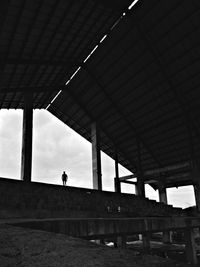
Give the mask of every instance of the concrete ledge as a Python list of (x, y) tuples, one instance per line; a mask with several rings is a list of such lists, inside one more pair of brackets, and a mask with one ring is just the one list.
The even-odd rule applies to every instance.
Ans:
[(118, 193), (101, 191), (89, 189), (71, 187), (67, 187), (56, 185), (45, 184), (33, 182), (25, 182), (17, 180), (7, 179), (0, 178), (0, 218), (11, 217), (33, 217), (37, 218), (60, 217), (127, 217), (150, 216), (182, 215), (182, 209), (175, 209), (167, 205), (153, 201), (131, 194), (122, 194)]

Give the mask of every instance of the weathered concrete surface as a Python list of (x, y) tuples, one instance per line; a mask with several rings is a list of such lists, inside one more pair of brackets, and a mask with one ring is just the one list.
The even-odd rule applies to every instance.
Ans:
[(20, 228), (1, 224), (0, 227), (0, 235), (1, 239), (0, 246), (0, 267), (13, 267), (17, 266), (22, 267), (68, 267), (72, 266), (77, 267), (93, 267), (97, 266), (112, 267), (179, 267), (186, 267), (191, 265), (179, 263), (166, 259), (154, 256), (135, 256), (134, 251), (128, 250), (116, 249), (94, 244), (90, 242), (74, 238), (59, 234), (50, 233), (46, 232)]
[(182, 214), (182, 209), (174, 209), (170, 206), (130, 194), (122, 194), (111, 192), (102, 192), (95, 190), (79, 188), (45, 184), (33, 182), (34, 183), (26, 183), (26, 182), (8, 179), (0, 179), (0, 218), (17, 217), (47, 218), (58, 217), (124, 217), (147, 216), (164, 216)]

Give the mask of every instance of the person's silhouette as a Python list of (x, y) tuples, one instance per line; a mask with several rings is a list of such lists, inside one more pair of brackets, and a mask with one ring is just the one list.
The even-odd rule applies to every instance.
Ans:
[(64, 172), (66, 171), (63, 171), (62, 178), (63, 186), (66, 186), (66, 184), (68, 177), (66, 173)]

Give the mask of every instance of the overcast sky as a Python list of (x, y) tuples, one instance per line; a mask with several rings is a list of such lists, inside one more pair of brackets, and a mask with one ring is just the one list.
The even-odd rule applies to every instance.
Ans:
[[(32, 180), (47, 183), (61, 184), (61, 173), (65, 170), (69, 176), (68, 185), (72, 186), (92, 188), (92, 167), (91, 144), (47, 111), (45, 110), (35, 110), (33, 120), (33, 151), (32, 174)], [(20, 179), (21, 148), (22, 138), (22, 110), (0, 110), (0, 177)], [(168, 197), (169, 203), (178, 206), (186, 207), (194, 204), (194, 196), (192, 187), (183, 187), (178, 189), (168, 189)], [(102, 168), (103, 190), (114, 191), (114, 161), (102, 152)], [(158, 192), (156, 192), (147, 185), (146, 191), (148, 197), (158, 200)], [(134, 192), (134, 186), (124, 184), (121, 189), (125, 192)], [(120, 176), (131, 173), (120, 165)]]

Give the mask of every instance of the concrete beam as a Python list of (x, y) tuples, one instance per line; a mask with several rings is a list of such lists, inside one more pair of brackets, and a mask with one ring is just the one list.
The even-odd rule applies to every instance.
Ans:
[(21, 180), (28, 182), (32, 181), (31, 180), (32, 162), (32, 138), (33, 118), (33, 97), (32, 93), (25, 93), (24, 96), (24, 103), (23, 118), (22, 145), (21, 165)]
[(190, 167), (190, 162), (188, 161), (189, 162), (184, 162), (179, 164), (167, 166), (161, 168), (153, 169), (145, 171), (144, 172), (144, 176), (155, 175), (157, 174), (158, 175), (161, 173), (163, 173), (171, 171), (175, 171), (179, 169), (184, 168)]
[(133, 174), (131, 175), (123, 176), (119, 177), (119, 180), (122, 182), (126, 181), (130, 179), (137, 178), (137, 176)]
[(135, 185), (137, 185), (137, 182), (129, 181), (123, 181), (123, 183)]
[(93, 179), (93, 189), (103, 190), (102, 189), (102, 181), (101, 164), (101, 154), (99, 142), (99, 136), (96, 123), (93, 123), (91, 126), (91, 132), (92, 150), (92, 161)]

